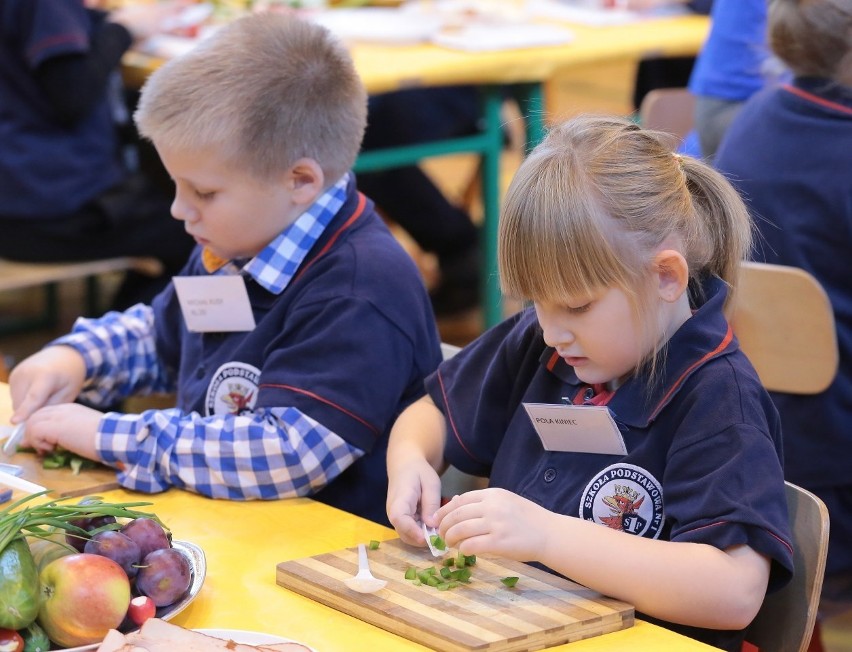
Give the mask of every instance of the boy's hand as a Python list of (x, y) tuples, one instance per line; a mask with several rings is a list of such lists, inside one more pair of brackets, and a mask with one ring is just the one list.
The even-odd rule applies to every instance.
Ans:
[(440, 505), (441, 482), (438, 474), (425, 460), (413, 461), (403, 468), (397, 468), (390, 478), (386, 507), (389, 520), (403, 541), (412, 545), (425, 546), (426, 542), (420, 524), (421, 520), (431, 527), (434, 523), (433, 515)]
[(547, 539), (550, 520), (557, 515), (530, 501), (504, 489), (489, 488), (472, 491), (455, 497), (437, 512), (436, 518), (439, 522), (438, 529), (448, 546), (457, 548), (464, 554), (492, 554), (519, 561), (533, 561), (538, 560)]
[(26, 359), (14, 367), (10, 376), (10, 391), (14, 411), (10, 421), (14, 424), (20, 423), (26, 420), (37, 410), (45, 406), (72, 402), (80, 394), (85, 382), (85, 362), (82, 356), (73, 348), (61, 345), (48, 347)]
[(64, 404), (44, 407), (32, 414), (27, 421), (22, 446), (35, 448), (38, 453), (43, 454), (50, 453), (58, 446), (84, 457), (98, 461), (95, 446), (98, 426), (103, 415), (100, 411), (77, 404)]

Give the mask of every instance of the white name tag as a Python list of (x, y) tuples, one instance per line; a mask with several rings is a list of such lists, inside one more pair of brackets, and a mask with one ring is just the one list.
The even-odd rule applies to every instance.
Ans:
[(255, 323), (244, 279), (240, 274), (226, 276), (206, 276), (174, 277), (173, 281), (187, 328), (193, 332), (245, 332), (255, 329)]
[(563, 405), (523, 403), (524, 407), (546, 451), (626, 455), (627, 451), (623, 438), (607, 406), (579, 405)]

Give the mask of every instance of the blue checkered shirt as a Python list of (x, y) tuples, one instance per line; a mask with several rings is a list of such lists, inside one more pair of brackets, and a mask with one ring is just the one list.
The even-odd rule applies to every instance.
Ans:
[[(217, 498), (240, 499), (269, 499), (308, 495), (318, 491), (365, 453), (294, 407), (257, 408), (252, 414), (203, 416), (174, 409), (148, 410), (140, 414), (106, 413), (99, 424), (96, 447), (103, 461), (119, 468), (118, 480), (127, 488), (152, 493), (176, 486)], [(88, 384), (81, 396), (95, 404), (109, 404), (129, 395), (171, 391), (177, 386), (158, 359), (155, 345), (154, 312), (150, 306), (139, 304), (122, 313), (111, 312), (98, 319), (78, 319), (71, 333), (52, 342), (75, 347), (85, 358)], [(255, 257), (241, 267), (230, 262), (216, 273), (247, 273), (271, 293), (283, 293), (307, 254), (344, 202), (348, 175), (344, 176)]]

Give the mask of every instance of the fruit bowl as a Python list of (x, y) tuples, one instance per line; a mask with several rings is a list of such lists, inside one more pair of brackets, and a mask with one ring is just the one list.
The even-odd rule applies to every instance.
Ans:
[[(189, 561), (192, 575), (191, 584), (186, 594), (176, 602), (170, 605), (156, 608), (156, 617), (165, 620), (169, 620), (185, 609), (198, 594), (203, 584), (206, 573), (206, 560), (204, 552), (198, 545), (185, 541), (173, 540), (172, 547), (180, 551)], [(86, 652), (95, 650), (99, 647), (99, 643), (63, 649), (67, 652)]]

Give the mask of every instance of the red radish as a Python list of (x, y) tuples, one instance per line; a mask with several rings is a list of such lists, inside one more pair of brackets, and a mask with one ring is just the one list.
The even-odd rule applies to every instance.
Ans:
[(156, 612), (156, 607), (154, 602), (149, 596), (139, 596), (130, 600), (127, 614), (131, 621), (140, 626), (149, 618), (154, 617)]

